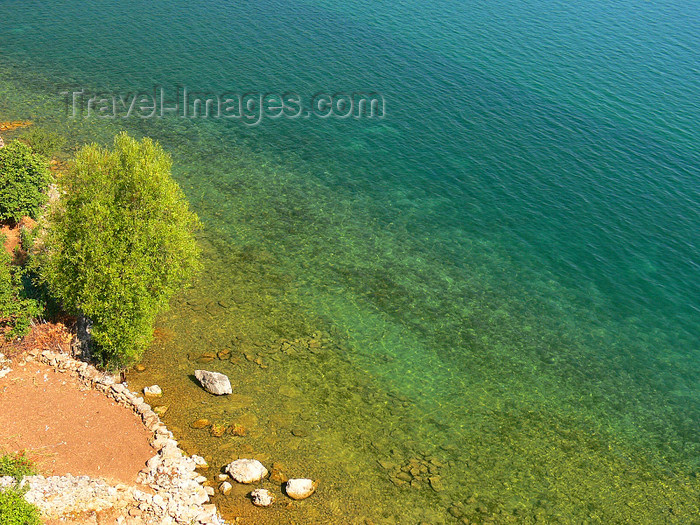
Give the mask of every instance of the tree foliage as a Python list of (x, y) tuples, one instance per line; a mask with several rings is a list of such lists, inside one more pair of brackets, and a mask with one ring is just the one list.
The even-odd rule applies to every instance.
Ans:
[(7, 340), (23, 336), (27, 333), (32, 319), (41, 315), (43, 310), (39, 302), (31, 297), (29, 280), (24, 269), (11, 264), (11, 257), (3, 247), (4, 237), (0, 235), (0, 333), (4, 334)]
[(36, 218), (41, 208), (47, 200), (46, 191), (51, 179), (47, 158), (33, 152), (29, 146), (16, 140), (0, 149), (0, 221), (10, 220), (17, 222), (25, 215)]
[(191, 278), (199, 268), (199, 250), (193, 233), (201, 226), (196, 215), (190, 210), (184, 194), (171, 176), (172, 159), (159, 145), (148, 138), (138, 141), (123, 133), (115, 138), (113, 151), (94, 145), (85, 146), (77, 153), (74, 165), (61, 181), (62, 196), (51, 210), (47, 223), (42, 252), (37, 258), (41, 274), (51, 290), (69, 310), (87, 315), (93, 322), (92, 335), (97, 356), (106, 364), (116, 367), (132, 364), (152, 339), (154, 321), (157, 314), (167, 308), (170, 297)]

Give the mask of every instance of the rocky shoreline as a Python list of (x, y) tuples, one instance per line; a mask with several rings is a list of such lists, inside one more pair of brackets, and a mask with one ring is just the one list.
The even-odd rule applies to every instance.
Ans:
[[(203, 459), (196, 456), (188, 457), (179, 447), (172, 434), (145, 400), (120, 382), (118, 377), (98, 370), (93, 366), (64, 353), (36, 349), (24, 355), (23, 360), (44, 363), (59, 372), (72, 374), (83, 384), (101, 392), (119, 404), (130, 409), (139, 416), (148, 430), (153, 434), (149, 444), (158, 452), (147, 461), (145, 468), (138, 474), (135, 485), (116, 484), (112, 485), (103, 480), (80, 476), (28, 476), (22, 481), (30, 486), (25, 498), (39, 508), (44, 518), (59, 518), (67, 514), (113, 510), (119, 514), (117, 523), (142, 524), (182, 524), (225, 525), (214, 504), (208, 503), (214, 489), (205, 485), (207, 478), (199, 474), (198, 469), (208, 467)], [(12, 478), (0, 478), (0, 489), (15, 482)]]

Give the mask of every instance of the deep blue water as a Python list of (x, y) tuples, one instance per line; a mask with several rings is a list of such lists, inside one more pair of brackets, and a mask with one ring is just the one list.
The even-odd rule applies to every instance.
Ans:
[[(329, 434), (362, 422), (363, 411), (332, 396), (356, 372), (377, 388), (409, 400), (412, 413), (400, 415), (398, 436), (380, 416), (368, 426), (369, 452), (359, 436), (342, 445), (382, 457), (400, 442), (411, 451), (425, 447), (449, 455), (451, 471), (441, 473), (450, 489), (434, 494), (435, 515), (385, 506), (397, 522), (455, 520), (446, 510), (456, 501), (482, 498), (492, 514), (502, 507), (526, 523), (542, 511), (550, 522), (681, 522), (697, 511), (697, 474), (700, 464), (700, 12), (695, 2), (389, 2), (169, 1), (101, 1), (85, 4), (73, 1), (0, 2), (0, 117), (34, 118), (79, 140), (107, 141), (117, 127), (158, 138), (175, 157), (175, 173), (206, 225), (211, 282), (198, 284), (201, 295), (255, 282), (257, 293), (238, 300), (266, 338), (302, 336), (306, 326), (323, 323), (339, 346), (328, 366)], [(317, 92), (377, 92), (387, 101), (384, 119), (265, 119), (256, 127), (225, 119), (68, 119), (59, 92), (81, 87), (90, 92), (128, 93), (158, 86), (211, 92), (298, 92), (306, 103)], [(673, 487), (662, 496), (676, 512), (668, 517), (638, 483)], [(290, 364), (285, 377), (314, 384), (303, 365)], [(223, 345), (212, 333), (220, 319), (201, 325), (199, 340)], [(168, 322), (177, 327), (189, 314), (177, 306)], [(467, 502), (466, 514), (476, 521), (486, 517)], [(617, 486), (605, 469), (617, 470), (627, 482)]]

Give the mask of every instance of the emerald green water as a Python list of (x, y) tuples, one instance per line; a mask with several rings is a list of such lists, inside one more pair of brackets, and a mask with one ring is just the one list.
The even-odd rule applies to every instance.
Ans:
[[(205, 272), (159, 322), (156, 341), (144, 358), (146, 373), (128, 375), (132, 389), (158, 383), (170, 408), (164, 419), (188, 450), (206, 455), (215, 469), (239, 456), (282, 462), (286, 474), (320, 479), (319, 493), (309, 500), (267, 509), (252, 508), (242, 487), (216, 501), (228, 516), (242, 515), (242, 523), (679, 523), (698, 523), (700, 494), (699, 211), (699, 19), (692, 3), (502, 3), (284, 4), (273, 2), (91, 2), (0, 2), (0, 119), (28, 118), (61, 131), (75, 144), (89, 139), (107, 143), (118, 128), (157, 138), (175, 158), (175, 174), (204, 223)], [(388, 100), (383, 120), (265, 120), (257, 128), (219, 119), (69, 119), (59, 92), (76, 88), (115, 93), (179, 85), (202, 91), (295, 91), (306, 97), (320, 91), (377, 91)], [(229, 374), (236, 395), (220, 399), (205, 395), (189, 376), (201, 366)], [(248, 435), (214, 437), (189, 425), (202, 416), (222, 424), (243, 423)], [(231, 359), (200, 363), (203, 352), (230, 349)], [(417, 468), (414, 483), (396, 481), (402, 466)]]

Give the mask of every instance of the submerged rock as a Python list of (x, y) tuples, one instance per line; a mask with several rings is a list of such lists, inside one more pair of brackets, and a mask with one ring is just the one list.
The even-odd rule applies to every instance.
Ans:
[(411, 474), (402, 471), (398, 473), (395, 477), (400, 480), (405, 482), (409, 482), (413, 479), (411, 475)]
[(273, 482), (282, 484), (288, 481), (288, 477), (284, 474), (282, 470), (277, 469), (273, 466), (270, 476), (270, 481), (274, 481)]
[(215, 424), (211, 426), (210, 430), (210, 434), (215, 437), (221, 437), (226, 431), (226, 426), (219, 424)]
[(440, 492), (445, 490), (444, 484), (443, 483), (441, 477), (436, 475), (437, 476), (432, 476), (428, 478), (431, 488), (437, 492)]
[(253, 504), (260, 507), (268, 507), (273, 504), (275, 499), (272, 493), (271, 493), (266, 489), (256, 489), (250, 493), (252, 500)]
[(296, 398), (302, 396), (302, 392), (297, 388), (291, 385), (282, 385), (279, 389), (279, 394), (286, 397), (292, 398)]
[(195, 429), (202, 429), (207, 427), (211, 424), (210, 423), (208, 419), (198, 419), (191, 423), (191, 427)]
[(164, 416), (165, 414), (169, 409), (169, 405), (158, 405), (153, 408), (154, 413), (155, 413), (160, 417)]
[(204, 352), (204, 353), (200, 355), (197, 359), (197, 361), (203, 363), (207, 363), (212, 361), (217, 357), (216, 353), (212, 352)]
[(195, 370), (195, 376), (205, 390), (215, 395), (223, 395), (232, 393), (232, 388), (229, 379), (226, 375), (220, 373), (203, 370)]
[(291, 431), (292, 435), (303, 438), (308, 436), (308, 433), (305, 429), (301, 428), (293, 428)]
[(227, 465), (226, 470), (233, 479), (238, 482), (247, 484), (257, 482), (267, 476), (268, 472), (266, 468), (258, 460), (252, 459), (238, 459)]
[(245, 427), (239, 424), (234, 424), (229, 427), (229, 429), (230, 433), (235, 436), (239, 437), (243, 437), (245, 436), (247, 432)]
[(300, 478), (302, 479), (292, 479), (288, 480), (285, 486), (285, 491), (288, 496), (295, 500), (299, 500), (307, 498), (314, 493), (318, 486), (318, 482), (314, 482), (313, 480)]

